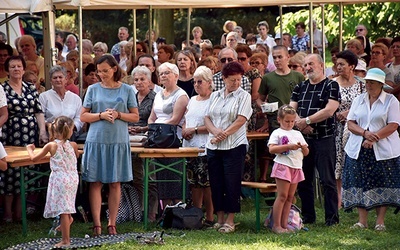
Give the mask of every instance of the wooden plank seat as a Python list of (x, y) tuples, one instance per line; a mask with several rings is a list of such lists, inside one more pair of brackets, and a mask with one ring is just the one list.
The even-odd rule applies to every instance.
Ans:
[[(256, 231), (259, 232), (260, 230), (260, 198), (261, 194), (271, 193), (275, 193), (277, 192), (277, 188), (275, 183), (271, 183), (253, 182), (242, 181), (241, 183), (242, 187), (245, 187), (250, 188), (255, 190), (255, 198), (256, 218)], [(275, 199), (275, 197), (272, 198)]]

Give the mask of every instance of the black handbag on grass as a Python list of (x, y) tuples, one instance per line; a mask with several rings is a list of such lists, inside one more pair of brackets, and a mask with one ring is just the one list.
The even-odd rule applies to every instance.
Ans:
[(162, 228), (167, 229), (171, 228), (178, 229), (187, 229), (192, 230), (201, 229), (202, 227), (203, 213), (202, 209), (196, 207), (186, 208), (180, 206), (174, 207), (167, 206), (164, 211), (160, 220), (158, 223)]
[(181, 140), (178, 138), (177, 133), (177, 125), (166, 124), (160, 123), (151, 123), (153, 124), (148, 124), (148, 137), (147, 141), (145, 145), (146, 148), (179, 148), (181, 145)]

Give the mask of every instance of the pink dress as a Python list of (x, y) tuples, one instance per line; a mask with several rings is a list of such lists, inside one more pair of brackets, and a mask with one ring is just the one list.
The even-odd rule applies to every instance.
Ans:
[(50, 159), (50, 164), (51, 172), (48, 185), (45, 209), (43, 217), (48, 218), (53, 218), (61, 214), (66, 214), (75, 213), (75, 201), (79, 180), (77, 169), (77, 159), (74, 150), (69, 141), (63, 142), (59, 140), (54, 140), (57, 144), (57, 151)]

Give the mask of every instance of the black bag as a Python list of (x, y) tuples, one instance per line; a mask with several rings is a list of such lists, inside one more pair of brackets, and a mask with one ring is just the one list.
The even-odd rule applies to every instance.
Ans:
[(177, 135), (177, 125), (166, 124), (160, 123), (151, 123), (153, 124), (148, 124), (148, 138), (146, 144), (145, 142), (145, 147), (148, 148), (178, 148), (181, 146), (181, 142)]
[(202, 227), (203, 213), (202, 209), (196, 207), (192, 207), (187, 209), (180, 207), (166, 207), (164, 211), (161, 219), (158, 224), (159, 224), (165, 229), (173, 228), (176, 229), (201, 229)]

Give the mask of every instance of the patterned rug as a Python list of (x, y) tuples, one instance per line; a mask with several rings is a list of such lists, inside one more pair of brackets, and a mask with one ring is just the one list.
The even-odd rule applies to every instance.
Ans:
[[(97, 237), (77, 238), (71, 238), (71, 246), (60, 248), (63, 249), (68, 249), (89, 248), (106, 244), (114, 244), (124, 242), (124, 241), (135, 240), (142, 244), (164, 244), (163, 236), (165, 232), (159, 232), (158, 231), (151, 233), (132, 233), (120, 234), (112, 236), (106, 235), (102, 235)], [(7, 250), (29, 250), (55, 249), (54, 245), (58, 243), (61, 238), (43, 238), (31, 242), (23, 243), (7, 248)]]

